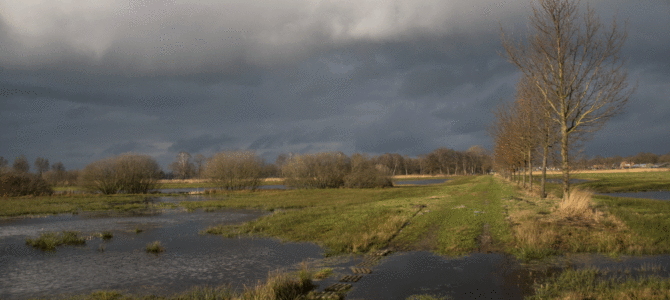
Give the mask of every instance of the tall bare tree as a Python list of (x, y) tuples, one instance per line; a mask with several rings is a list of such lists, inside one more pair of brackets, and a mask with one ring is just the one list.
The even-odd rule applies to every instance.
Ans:
[(35, 161), (34, 165), (35, 171), (36, 169), (37, 174), (41, 176), (42, 174), (43, 173), (49, 170), (49, 164), (50, 166), (48, 159), (42, 158), (43, 157), (38, 157)]
[(26, 158), (22, 153), (20, 156), (15, 159), (13, 163), (12, 168), (15, 172), (21, 173), (25, 173), (29, 172), (30, 168), (30, 166)]
[(501, 27), (503, 45), (507, 58), (521, 70), (525, 76), (532, 78), (545, 103), (550, 107), (551, 119), (559, 129), (562, 161), (564, 198), (569, 194), (569, 151), (570, 136), (581, 131), (594, 131), (600, 129), (609, 118), (623, 111), (634, 88), (629, 88), (627, 81), (627, 72), (619, 55), (627, 35), (626, 30), (620, 30), (614, 19), (611, 29), (604, 28), (594, 10), (587, 6), (586, 14), (579, 16), (579, 1), (571, 0), (538, 0), (532, 6), (533, 12), (529, 20), (529, 34), (526, 42), (516, 42), (505, 34)]
[(195, 172), (195, 167), (191, 161), (191, 154), (184, 151), (182, 151), (177, 154), (175, 161), (171, 163), (168, 167), (174, 174), (174, 175), (183, 179), (190, 178)]

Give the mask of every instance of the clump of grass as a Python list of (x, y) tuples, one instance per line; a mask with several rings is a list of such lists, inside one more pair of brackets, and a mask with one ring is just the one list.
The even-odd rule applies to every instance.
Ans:
[(113, 234), (111, 232), (107, 231), (103, 232), (101, 232), (96, 234), (96, 236), (104, 240), (108, 240), (112, 238), (113, 236)]
[(26, 244), (42, 250), (50, 251), (55, 250), (56, 247), (62, 245), (81, 245), (85, 244), (85, 238), (79, 236), (79, 233), (74, 231), (63, 231), (62, 233), (50, 232), (42, 233), (39, 238), (35, 239), (30, 239), (29, 237), (26, 241)]
[(567, 270), (563, 272), (558, 276), (549, 279), (544, 283), (535, 285), (536, 294), (529, 299), (666, 299), (670, 298), (670, 279), (666, 278), (662, 278), (654, 275), (633, 277), (631, 276), (607, 276), (607, 272), (591, 268), (577, 270)]
[(591, 201), (592, 193), (582, 190), (577, 189), (573, 189), (567, 198), (559, 203), (559, 211), (563, 214), (569, 217), (576, 217), (587, 218), (592, 217)]
[(318, 271), (314, 274), (314, 278), (317, 279), (322, 279), (330, 277), (333, 273), (333, 269), (331, 268), (322, 268), (322, 269)]
[(149, 253), (160, 253), (165, 251), (165, 248), (161, 245), (160, 241), (153, 241), (155, 242), (146, 245), (146, 251)]
[(144, 231), (144, 230), (138, 227), (137, 226), (134, 230), (135, 233), (138, 234)]

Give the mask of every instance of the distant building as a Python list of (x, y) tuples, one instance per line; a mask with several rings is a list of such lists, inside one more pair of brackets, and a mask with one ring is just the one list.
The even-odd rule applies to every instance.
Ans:
[(622, 161), (620, 164), (620, 168), (623, 169), (625, 169), (632, 168), (634, 164), (631, 160), (631, 162), (626, 161)]

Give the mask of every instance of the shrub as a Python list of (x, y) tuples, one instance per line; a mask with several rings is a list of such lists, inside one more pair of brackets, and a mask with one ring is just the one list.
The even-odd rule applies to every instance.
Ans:
[(377, 165), (365, 155), (357, 154), (352, 155), (352, 172), (345, 177), (344, 186), (350, 188), (359, 188), (392, 187), (393, 184), (387, 167), (381, 165)]
[(99, 191), (104, 194), (114, 194), (124, 190), (127, 193), (146, 193), (150, 190), (157, 188), (159, 176), (161, 170), (159, 165), (152, 157), (145, 155), (127, 153), (115, 157), (111, 157), (96, 161), (87, 165), (81, 173), (80, 180), (80, 184), (85, 188), (94, 191)]
[(220, 187), (227, 190), (233, 190), (250, 189), (255, 190), (260, 185), (263, 166), (263, 160), (251, 151), (227, 151), (220, 152), (208, 159), (205, 171), (206, 177), (210, 178)]
[(52, 186), (46, 181), (37, 175), (26, 173), (9, 172), (0, 174), (0, 196), (7, 196), (11, 197), (15, 196), (36, 195), (49, 195), (53, 194)]
[(349, 158), (341, 152), (328, 152), (324, 153), (293, 155), (282, 165), (282, 173), (285, 179), (285, 185), (289, 187), (298, 188), (336, 188), (344, 186), (345, 177), (351, 170), (351, 164)]

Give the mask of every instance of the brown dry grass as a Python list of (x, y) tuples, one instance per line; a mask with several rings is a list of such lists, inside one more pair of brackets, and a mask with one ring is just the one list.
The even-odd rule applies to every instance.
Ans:
[(518, 198), (508, 199), (508, 220), (512, 225), (512, 229), (515, 239), (515, 251), (523, 260), (541, 259), (548, 256), (565, 253), (594, 252), (615, 255), (623, 253), (632, 254), (638, 254), (642, 253), (646, 241), (636, 237), (624, 223), (613, 215), (594, 209), (591, 200), (592, 193), (580, 190), (573, 191), (567, 202), (551, 195), (545, 199), (540, 199), (532, 192), (526, 192), (519, 188), (517, 192)]
[[(670, 171), (670, 169), (666, 168), (633, 168), (631, 169), (623, 169), (601, 170), (571, 170), (569, 174), (597, 174), (618, 173), (628, 173), (651, 172), (666, 172)], [(562, 174), (562, 171), (547, 171), (546, 174), (549, 175), (558, 175)], [(533, 173), (541, 174), (541, 171), (533, 172)]]
[(575, 217), (583, 219), (589, 219), (593, 217), (593, 211), (591, 208), (591, 200), (593, 193), (586, 191), (577, 189), (573, 189), (570, 193), (568, 198), (563, 201), (559, 203), (558, 209), (560, 213), (567, 217)]

